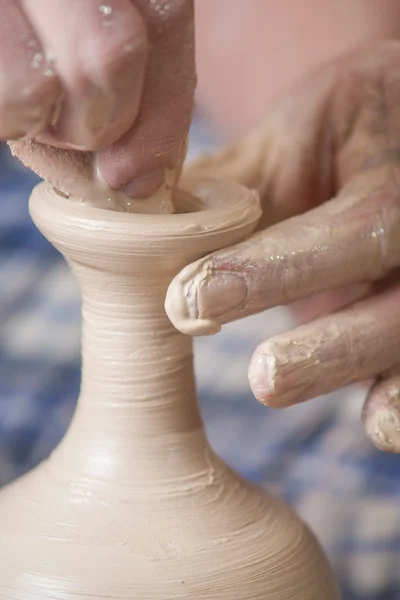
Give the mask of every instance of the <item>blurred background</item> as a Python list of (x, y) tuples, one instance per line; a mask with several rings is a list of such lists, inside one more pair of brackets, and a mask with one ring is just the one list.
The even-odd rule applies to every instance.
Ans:
[[(201, 407), (211, 443), (217, 452), (245, 477), (286, 498), (314, 530), (329, 555), (342, 587), (345, 600), (400, 600), (400, 458), (377, 451), (369, 443), (359, 422), (365, 389), (347, 389), (284, 411), (274, 411), (260, 405), (253, 397), (247, 383), (247, 365), (256, 345), (273, 334), (293, 326), (292, 316), (282, 307), (228, 326), (217, 336), (195, 340), (196, 366)], [(74, 410), (80, 382), (80, 301), (77, 286), (62, 258), (37, 231), (28, 214), (28, 195), (38, 179), (11, 157), (5, 144), (0, 145), (0, 485), (6, 484), (44, 459), (63, 436)], [(399, 3), (392, 0), (339, 0), (335, 3), (303, 1), (296, 4), (283, 0), (279, 3), (269, 0), (203, 0), (198, 3), (197, 19), (200, 32), (207, 30), (207, 35), (198, 35), (199, 103), (192, 126), (188, 161), (202, 153), (211, 152), (230, 139), (237, 138), (261, 118), (270, 103), (290, 82), (315, 66), (369, 36), (378, 37), (394, 35), (398, 28), (393, 13), (400, 13)], [(274, 19), (268, 18), (273, 3)]]

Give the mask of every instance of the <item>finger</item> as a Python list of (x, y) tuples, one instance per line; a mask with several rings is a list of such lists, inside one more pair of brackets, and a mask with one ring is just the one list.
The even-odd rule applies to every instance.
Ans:
[(287, 307), (299, 323), (305, 323), (338, 310), (366, 296), (369, 292), (370, 286), (366, 285), (359, 285), (324, 293), (317, 296), (300, 300), (292, 304)]
[(292, 218), (255, 235), (246, 242), (215, 253), (188, 266), (171, 283), (169, 294), (179, 299), (178, 311), (184, 306), (186, 321), (181, 320), (182, 315), (171, 314), (172, 320), (192, 330), (194, 326), (204, 334), (218, 331), (222, 324), (280, 305), (285, 305), (301, 299), (351, 285), (375, 281), (381, 278), (400, 263), (400, 202), (398, 193), (394, 185), (388, 184), (388, 174), (383, 167), (371, 177), (362, 179), (366, 189), (359, 188), (357, 194), (349, 195), (346, 189), (341, 196), (303, 215)]
[(186, 139), (191, 119), (195, 82), (193, 16), (193, 2), (189, 0), (136, 0), (135, 4), (142, 14), (147, 24), (150, 48), (142, 103), (138, 117), (133, 127), (119, 142), (99, 152), (99, 164), (103, 177), (111, 187), (117, 189), (124, 188), (128, 195), (134, 197), (150, 196), (163, 183), (165, 170), (177, 166), (178, 174), (185, 154)]
[(143, 85), (147, 48), (145, 25), (139, 13), (130, 0), (111, 0), (104, 4), (94, 0), (60, 0), (56, 3), (52, 0), (21, 0), (23, 8), (37, 31), (47, 55), (52, 58), (63, 87), (65, 95), (56, 123), (51, 124), (36, 138), (41, 142), (63, 147), (85, 150), (94, 150), (115, 142), (132, 126), (139, 109)]
[(58, 80), (48, 66), (43, 48), (36, 33), (22, 11), (18, 0), (0, 0), (0, 139), (16, 139), (24, 137), (32, 137), (52, 120), (56, 107), (62, 96), (62, 91)]
[(252, 358), (249, 369), (249, 380), (253, 392), (259, 401), (272, 407), (279, 408), (299, 403), (353, 383), (373, 378), (400, 362), (400, 322), (398, 318), (398, 308), (400, 304), (400, 283), (398, 285), (369, 298), (356, 303), (344, 310), (277, 336), (259, 346)]
[[(187, 325), (186, 331), (200, 330), (203, 334), (218, 331), (222, 324), (247, 316), (277, 305), (289, 303), (339, 288), (378, 280), (400, 263), (400, 197), (398, 179), (400, 175), (398, 143), (400, 136), (400, 118), (399, 111), (400, 89), (397, 83), (400, 72), (400, 43), (394, 42), (381, 45), (362, 58), (356, 57), (353, 65), (346, 64), (337, 67), (335, 89), (330, 98), (328, 113), (321, 112), (330, 126), (330, 154), (320, 151), (325, 160), (313, 162), (313, 171), (318, 171), (328, 160), (330, 177), (342, 190), (337, 197), (301, 216), (295, 216), (240, 245), (217, 253), (185, 269), (173, 282), (170, 295), (180, 299), (176, 310), (185, 310), (185, 320), (179, 319), (182, 315), (171, 315), (173, 323)], [(278, 174), (267, 189), (274, 196), (281, 197), (282, 171), (278, 169)], [(303, 194), (303, 179), (294, 177), (290, 188), (295, 193)], [(289, 152), (287, 161), (293, 157)]]
[(400, 453), (400, 367), (398, 364), (390, 375), (388, 374), (379, 379), (377, 383), (371, 389), (364, 405), (362, 416), (364, 427), (369, 438), (376, 447), (382, 451)]

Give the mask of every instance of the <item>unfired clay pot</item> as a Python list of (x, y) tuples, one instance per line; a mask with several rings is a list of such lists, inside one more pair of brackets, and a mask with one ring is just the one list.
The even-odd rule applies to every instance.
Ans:
[(183, 266), (211, 251), (236, 242), (250, 234), (260, 216), (257, 198), (237, 184), (193, 179), (186, 187), (197, 200), (183, 192), (174, 198), (177, 208), (191, 213), (168, 215), (135, 215), (98, 209), (60, 198), (47, 183), (38, 185), (31, 197), (31, 215), (42, 232), (65, 255), (81, 285), (83, 301), (83, 365), (81, 395), (69, 432), (47, 461), (0, 493), (0, 600), (168, 600), (191, 599), (226, 600), (338, 600), (338, 592), (325, 559), (315, 539), (298, 517), (281, 502), (259, 491), (228, 468), (208, 446), (196, 401), (191, 339), (175, 330), (165, 314), (164, 303), (168, 284)]

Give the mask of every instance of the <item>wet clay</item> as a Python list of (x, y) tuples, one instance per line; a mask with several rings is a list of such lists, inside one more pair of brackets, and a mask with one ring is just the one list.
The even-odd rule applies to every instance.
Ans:
[(216, 456), (208, 444), (197, 405), (193, 368), (191, 339), (175, 329), (165, 313), (164, 303), (169, 283), (185, 265), (219, 248), (236, 243), (251, 233), (261, 215), (257, 196), (235, 183), (193, 179), (185, 182), (186, 189), (174, 195), (175, 215), (145, 215), (108, 211), (67, 200), (57, 195), (49, 184), (41, 184), (32, 192), (30, 211), (39, 229), (65, 256), (80, 283), (82, 294), (82, 384), (77, 409), (67, 435), (46, 462), (0, 492), (0, 600), (176, 600), (185, 599), (222, 600), (337, 600), (339, 595), (328, 565), (314, 537), (300, 519), (281, 502), (244, 481)]
[(98, 164), (97, 153), (79, 152), (57, 148), (30, 141), (8, 142), (12, 154), (16, 157), (26, 166), (46, 181), (52, 184), (59, 194), (72, 201), (107, 210), (148, 214), (155, 214), (170, 213), (174, 211), (172, 199), (172, 190), (180, 170), (173, 168), (165, 169), (164, 182), (160, 189), (154, 196), (145, 200), (131, 198), (122, 191), (112, 189), (103, 179)]

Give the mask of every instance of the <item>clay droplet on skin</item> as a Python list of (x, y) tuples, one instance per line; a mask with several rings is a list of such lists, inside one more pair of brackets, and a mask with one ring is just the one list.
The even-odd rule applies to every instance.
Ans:
[(107, 5), (101, 5), (99, 9), (101, 13), (108, 16), (109, 15), (112, 13), (112, 9), (111, 6)]

